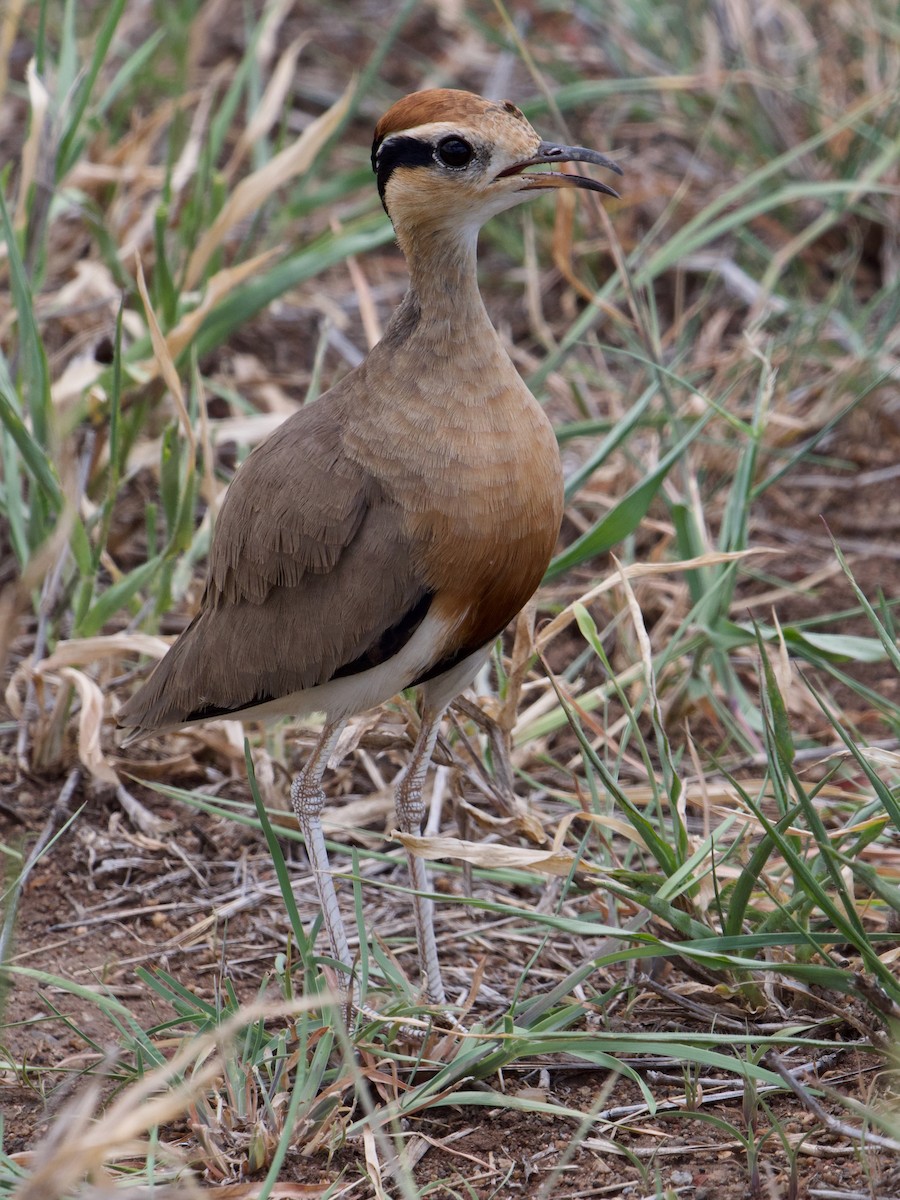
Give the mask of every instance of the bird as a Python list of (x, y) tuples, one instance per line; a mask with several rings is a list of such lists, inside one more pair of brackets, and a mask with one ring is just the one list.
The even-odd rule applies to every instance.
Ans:
[[(397, 823), (404, 834), (420, 835), (424, 814), (423, 785), (445, 709), (485, 665), (496, 639), (536, 591), (556, 547), (563, 513), (563, 478), (558, 446), (550, 421), (517, 372), (485, 308), (476, 277), (478, 231), (488, 219), (550, 189), (585, 189), (616, 197), (616, 190), (588, 176), (534, 168), (582, 162), (622, 173), (617, 165), (598, 151), (542, 139), (514, 103), (440, 87), (411, 93), (393, 104), (376, 124), (371, 157), (377, 188), (409, 270), (409, 288), (376, 344), (361, 363), (319, 398), (296, 411), (245, 459), (227, 489), (211, 542), (205, 587), (196, 615), (117, 716), (127, 743), (211, 719), (325, 716), (321, 735), (291, 787), (291, 801), (306, 844), (333, 958), (344, 967), (343, 987), (354, 968), (323, 835), (324, 774), (348, 717), (384, 703), (409, 687), (420, 689), (420, 724), (412, 752), (394, 785)], [(421, 858), (407, 852), (424, 998), (445, 1005), (427, 868)]]

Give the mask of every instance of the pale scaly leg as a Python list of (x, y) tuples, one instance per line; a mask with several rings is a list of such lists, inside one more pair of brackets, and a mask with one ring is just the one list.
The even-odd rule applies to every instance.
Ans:
[[(395, 799), (397, 819), (401, 832), (420, 837), (425, 808), (422, 792), (423, 782), (435, 745), (444, 708), (424, 707), (419, 734), (408, 765), (396, 782)], [(440, 969), (433, 919), (433, 903), (424, 893), (431, 891), (429, 875), (424, 861), (408, 851), (407, 855), (412, 885), (414, 891), (413, 902), (418, 946), (424, 975), (426, 996), (433, 1003), (443, 1005), (446, 999)]]
[(321, 780), (345, 723), (343, 720), (326, 725), (302, 772), (294, 779), (291, 789), (291, 802), (304, 836), (333, 957), (350, 968), (353, 962), (331, 872), (321, 819), (326, 800)]

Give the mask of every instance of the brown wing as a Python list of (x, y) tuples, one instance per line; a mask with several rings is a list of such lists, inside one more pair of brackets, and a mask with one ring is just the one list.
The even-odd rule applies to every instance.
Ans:
[(249, 456), (229, 488), (216, 527), (201, 610), (155, 670), (146, 684), (124, 707), (118, 721), (143, 732), (245, 709), (377, 664), (400, 648), (425, 616), (432, 598), (409, 554), (399, 512), (369, 475), (343, 453), (341, 425), (335, 406), (317, 403), (295, 415)]

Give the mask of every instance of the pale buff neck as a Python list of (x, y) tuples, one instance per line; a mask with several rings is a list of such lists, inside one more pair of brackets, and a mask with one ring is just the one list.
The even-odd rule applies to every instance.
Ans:
[(396, 330), (405, 340), (442, 357), (451, 351), (458, 354), (478, 345), (482, 352), (492, 353), (499, 340), (488, 315), (478, 286), (476, 257), (477, 229), (461, 228), (439, 228), (417, 229), (414, 236), (405, 236), (403, 230), (398, 231), (398, 241), (406, 257), (410, 278), (409, 291), (388, 330)]
[(414, 240), (397, 236), (405, 252), (410, 276), (410, 288), (389, 322), (383, 337), (354, 375), (344, 395), (354, 410), (353, 425), (363, 445), (369, 446), (400, 419), (425, 430), (447, 421), (450, 411), (478, 409), (478, 416), (465, 419), (486, 429), (500, 421), (506, 428), (508, 412), (533, 403), (489, 317), (478, 288), (476, 266), (476, 231), (449, 236), (446, 228), (430, 235), (417, 228)]

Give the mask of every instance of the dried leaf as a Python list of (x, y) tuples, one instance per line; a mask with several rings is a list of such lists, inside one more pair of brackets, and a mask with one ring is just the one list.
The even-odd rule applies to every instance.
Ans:
[(49, 95), (45, 86), (37, 72), (36, 61), (33, 57), (26, 67), (26, 79), (31, 110), (29, 135), (21, 154), (20, 176), (18, 186), (18, 201), (14, 219), (14, 226), (17, 231), (25, 228), (28, 217), (28, 203), (32, 186), (35, 182), (40, 160), (41, 141), (45, 134), (46, 125), (45, 120), (49, 104)]
[(193, 753), (186, 752), (161, 759), (140, 759), (122, 756), (111, 756), (109, 760), (114, 768), (121, 769), (139, 777), (142, 781), (151, 780), (160, 780), (168, 782), (175, 778), (204, 777), (203, 767), (197, 761)]
[(72, 683), (78, 691), (81, 699), (81, 710), (79, 715), (78, 752), (80, 761), (95, 779), (113, 786), (118, 785), (118, 778), (115, 771), (101, 750), (100, 735), (104, 713), (104, 698), (100, 687), (84, 673), (69, 667), (64, 667), (59, 673), (61, 677)]
[(162, 658), (170, 647), (170, 643), (162, 638), (138, 632), (126, 633), (115, 633), (107, 635), (61, 641), (50, 655), (39, 661), (33, 668), (36, 673), (45, 673), (64, 667), (110, 659), (116, 659), (134, 655), (143, 655), (154, 658)]
[(465, 799), (456, 799), (456, 809), (464, 814), (483, 830), (495, 832), (501, 836), (520, 832), (535, 844), (545, 843), (547, 839), (540, 821), (534, 813), (527, 809), (524, 802), (517, 797), (511, 797), (515, 804), (515, 809), (512, 815), (498, 815), (487, 810), (468, 803)]
[[(568, 876), (576, 862), (575, 854), (565, 849), (542, 850), (493, 844), (475, 843), (448, 837), (418, 837), (394, 831), (391, 836), (417, 857), (432, 859), (448, 858), (468, 862), (483, 868), (508, 868), (528, 870), (547, 875)], [(579, 870), (590, 871), (591, 865), (582, 861), (578, 865)]]

